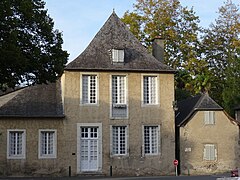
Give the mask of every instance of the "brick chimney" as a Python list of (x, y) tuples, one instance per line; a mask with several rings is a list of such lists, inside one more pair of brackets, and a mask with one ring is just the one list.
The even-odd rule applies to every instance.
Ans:
[(164, 62), (164, 39), (159, 36), (158, 36), (154, 38), (152, 44), (152, 55), (158, 60), (162, 62)]

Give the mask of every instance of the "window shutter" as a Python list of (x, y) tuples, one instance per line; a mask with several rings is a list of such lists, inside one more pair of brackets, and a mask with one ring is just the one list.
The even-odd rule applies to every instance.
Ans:
[(125, 135), (126, 149), (126, 154), (129, 155), (129, 146), (128, 141), (129, 137), (128, 126), (126, 126), (126, 133), (125, 134), (127, 135)]
[(122, 49), (112, 49), (112, 60), (113, 62), (117, 62), (120, 63), (118, 62), (123, 63), (124, 61), (124, 50)]
[(210, 113), (210, 121), (211, 119), (210, 123), (212, 124), (215, 124), (215, 112), (213, 111), (208, 112)]
[(110, 126), (110, 156), (114, 155), (113, 154), (113, 142), (112, 144), (113, 140), (113, 128), (114, 127)]
[(215, 150), (214, 145), (209, 145), (209, 160), (214, 160), (215, 158), (214, 159), (215, 155)]
[(215, 155), (214, 160), (218, 159), (217, 158), (217, 151), (216, 147), (214, 147)]
[(203, 151), (204, 157), (204, 158), (202, 159), (207, 160), (207, 155), (206, 148), (206, 144), (204, 147), (204, 153)]
[(204, 160), (216, 160), (217, 155), (217, 151), (214, 144), (205, 144), (204, 147)]
[(204, 111), (204, 122), (205, 124), (209, 124), (209, 112), (208, 111)]

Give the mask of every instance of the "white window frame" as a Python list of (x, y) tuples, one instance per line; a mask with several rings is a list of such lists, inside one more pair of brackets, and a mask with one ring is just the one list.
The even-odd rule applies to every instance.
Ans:
[[(142, 74), (141, 77), (141, 96), (142, 106), (148, 107), (146, 106), (154, 106), (159, 105), (159, 75), (157, 74)], [(156, 77), (155, 81), (156, 85), (155, 84), (156, 88), (156, 99), (155, 103), (145, 103), (144, 100), (144, 77)]]
[(80, 161), (81, 157), (80, 150), (81, 152), (80, 146), (81, 148), (81, 128), (84, 127), (98, 127), (98, 143), (99, 141), (98, 146), (99, 146), (98, 149), (99, 154), (98, 169), (100, 172), (102, 169), (102, 123), (77, 123), (77, 171), (75, 172), (80, 173), (81, 173), (80, 167), (81, 165)]
[[(110, 128), (110, 153), (112, 157), (115, 156), (128, 156), (129, 154), (129, 142), (128, 144), (129, 138), (128, 140), (129, 136), (128, 125), (111, 125)], [(125, 153), (114, 153), (113, 148), (114, 148), (113, 139), (114, 138), (113, 131), (114, 128), (119, 128), (121, 127), (125, 127)], [(121, 146), (120, 141), (119, 143), (120, 139), (120, 135), (119, 137), (118, 135), (118, 146)], [(119, 135), (119, 132), (118, 134)]]
[(112, 62), (117, 63), (123, 63), (124, 61), (124, 49), (112, 49), (111, 51), (112, 55), (111, 53), (112, 57)]
[[(160, 155), (161, 151), (160, 152), (161, 147), (161, 143), (159, 142), (161, 142), (160, 129), (160, 125), (143, 125), (142, 128), (142, 154), (143, 158), (144, 156), (159, 155)], [(146, 127), (150, 127), (150, 128), (154, 127), (158, 129), (156, 129), (157, 131), (156, 130), (157, 135), (156, 133), (157, 138), (156, 136), (157, 140), (156, 139), (157, 144), (156, 146), (157, 148), (156, 153), (151, 153), (153, 152), (147, 153), (145, 153), (145, 135), (144, 128)]]
[(203, 160), (210, 161), (216, 161), (217, 159), (217, 148), (215, 144), (214, 144), (208, 143), (210, 144), (204, 144), (203, 151)]
[[(93, 106), (98, 105), (99, 101), (99, 85), (98, 78), (99, 80), (98, 76), (100, 76), (96, 73), (89, 73), (85, 72), (87, 73), (80, 73), (80, 104), (84, 106)], [(96, 76), (96, 85), (95, 83), (96, 93), (95, 91), (96, 95), (96, 101), (95, 103), (91, 103), (90, 100), (90, 81), (88, 78), (88, 98), (87, 96), (88, 101), (86, 102), (84, 102), (83, 97), (84, 93), (83, 95), (83, 76), (88, 76), (89, 79), (91, 75), (92, 76)]]
[[(57, 130), (55, 129), (39, 129), (39, 133), (38, 146), (38, 158), (41, 159), (53, 158), (57, 158)], [(53, 154), (42, 154), (42, 133), (44, 132), (49, 133), (53, 132)]]
[(215, 123), (215, 111), (204, 111), (204, 124), (207, 125), (214, 125)]
[[(24, 129), (8, 129), (7, 132), (7, 159), (25, 159), (26, 157), (26, 130)], [(10, 134), (13, 133), (18, 133), (16, 132), (21, 132), (22, 134), (22, 140), (21, 138), (22, 144), (22, 150), (21, 148), (22, 153), (20, 154), (10, 154), (11, 152), (10, 147), (11, 149)], [(15, 140), (14, 143), (15, 145)]]
[[(110, 77), (110, 119), (128, 119), (128, 112), (129, 114), (128, 105), (128, 76), (125, 74), (111, 74)], [(124, 84), (125, 88), (125, 92), (124, 94), (125, 98), (124, 99), (124, 103), (113, 103), (113, 92), (112, 85), (113, 87), (112, 80), (113, 76), (123, 76), (125, 78), (125, 82)], [(121, 108), (121, 107), (126, 108), (126, 116), (124, 117), (113, 116), (113, 106), (115, 106)]]

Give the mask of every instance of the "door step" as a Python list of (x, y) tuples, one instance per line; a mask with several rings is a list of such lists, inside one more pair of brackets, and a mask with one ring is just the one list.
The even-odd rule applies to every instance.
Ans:
[(82, 172), (77, 175), (78, 176), (105, 176), (107, 175), (101, 172)]

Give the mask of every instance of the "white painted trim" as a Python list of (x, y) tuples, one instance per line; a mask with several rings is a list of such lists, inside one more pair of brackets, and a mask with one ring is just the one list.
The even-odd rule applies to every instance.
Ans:
[(99, 155), (98, 162), (98, 172), (101, 172), (102, 170), (102, 123), (77, 123), (77, 168), (76, 172), (79, 174), (82, 173), (81, 170), (80, 163), (81, 165), (80, 160), (81, 156), (80, 154), (80, 150), (81, 142), (80, 144), (81, 136), (81, 127), (97, 127), (99, 128), (98, 135), (98, 143), (99, 141), (98, 146), (99, 144), (98, 151), (99, 149), (98, 154)]
[[(110, 119), (114, 120), (115, 119), (128, 119), (129, 117), (129, 109), (128, 94), (128, 74), (120, 73), (117, 74), (113, 73), (115, 74), (110, 74), (109, 79), (110, 85), (109, 87), (110, 101), (109, 105), (110, 103), (110, 113), (109, 115)], [(126, 117), (112, 117), (112, 76), (125, 76), (125, 100), (127, 108), (127, 113)]]
[[(110, 125), (110, 157), (125, 157), (129, 156), (129, 125)], [(124, 154), (113, 154), (113, 142), (112, 144), (113, 138), (113, 126), (118, 127), (126, 127), (126, 132), (125, 136), (126, 146), (125, 145), (126, 149), (126, 153)]]
[[(217, 161), (218, 157), (217, 159), (217, 144), (213, 143), (207, 143), (203, 145), (203, 160), (208, 161)], [(213, 147), (214, 153), (213, 151), (214, 155), (214, 159), (209, 159), (211, 158), (207, 156), (206, 152), (207, 148), (211, 148), (209, 147)]]
[[(38, 158), (40, 159), (44, 159), (57, 158), (57, 130), (55, 129), (39, 129), (38, 144)], [(53, 154), (51, 155), (41, 155), (41, 132), (54, 132), (53, 141)]]
[[(26, 130), (24, 129), (8, 129), (7, 132), (7, 159), (26, 159)], [(14, 156), (10, 156), (9, 147), (10, 149), (10, 141), (9, 143), (10, 139), (9, 138), (10, 132), (23, 132), (22, 139), (22, 154), (20, 155)]]
[[(99, 106), (99, 75), (98, 73), (88, 72), (80, 72), (80, 105), (83, 106)], [(83, 83), (82, 78), (83, 75), (95, 75), (96, 77), (96, 103), (83, 103), (82, 100), (82, 81)]]
[[(161, 135), (160, 129), (160, 125), (142, 125), (142, 157), (148, 156), (152, 156), (161, 155), (161, 137), (160, 133)], [(144, 133), (144, 127), (157, 127), (157, 153), (149, 154), (145, 154), (145, 148)]]
[[(144, 107), (152, 107), (159, 106), (160, 104), (160, 84), (159, 80), (160, 82), (159, 74), (141, 74), (141, 106)], [(144, 76), (155, 76), (156, 78), (156, 104), (145, 104), (144, 101)]]

